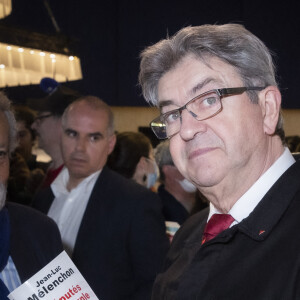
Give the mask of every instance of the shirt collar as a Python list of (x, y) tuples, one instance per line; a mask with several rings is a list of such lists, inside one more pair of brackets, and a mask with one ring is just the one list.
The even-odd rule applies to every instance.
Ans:
[[(67, 189), (67, 185), (69, 178), (69, 174), (68, 170), (65, 166), (63, 169), (51, 185), (51, 188), (55, 197), (57, 197), (62, 194), (68, 194), (69, 192)], [(92, 184), (95, 182), (99, 175), (102, 169), (93, 173), (80, 182), (77, 187), (72, 190), (72, 191), (85, 186), (89, 186), (92, 182)]]
[[(252, 186), (234, 205), (228, 213), (234, 218), (237, 223), (241, 222), (244, 219), (251, 213), (267, 192), (271, 187), (279, 178), (295, 161), (295, 160), (287, 147), (286, 147), (283, 153), (272, 165)], [(207, 220), (215, 213), (221, 213), (212, 205), (214, 204), (210, 203), (210, 212)]]

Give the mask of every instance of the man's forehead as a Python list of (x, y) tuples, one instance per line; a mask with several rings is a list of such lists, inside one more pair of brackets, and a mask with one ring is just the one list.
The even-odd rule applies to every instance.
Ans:
[(99, 115), (107, 114), (107, 112), (104, 107), (94, 105), (91, 103), (90, 103), (83, 100), (71, 104), (67, 110), (67, 115), (74, 114), (90, 114), (92, 117), (92, 114), (90, 113), (97, 114), (101, 114)]
[(236, 77), (241, 77), (234, 68), (234, 67), (220, 59), (216, 57), (208, 57), (204, 60), (200, 60), (194, 56), (187, 56), (173, 69), (165, 73), (159, 81), (158, 86), (158, 102), (160, 107), (172, 104), (177, 95), (182, 98), (183, 94), (186, 98), (186, 101), (201, 93), (217, 88), (223, 88), (228, 85), (229, 78)]
[(108, 118), (107, 114), (99, 114), (95, 111), (89, 114), (83, 113), (72, 113), (68, 114), (65, 124), (63, 126), (65, 131), (67, 129), (75, 131), (79, 133), (86, 134), (88, 135), (98, 133), (102, 133), (108, 129)]
[(80, 111), (73, 111), (69, 112), (66, 119), (66, 123), (69, 124), (73, 123), (72, 124), (80, 122), (89, 124), (96, 123), (100, 124), (104, 124), (108, 123), (108, 116), (106, 112), (102, 110), (94, 110), (88, 111), (84, 110), (82, 111), (78, 110)]

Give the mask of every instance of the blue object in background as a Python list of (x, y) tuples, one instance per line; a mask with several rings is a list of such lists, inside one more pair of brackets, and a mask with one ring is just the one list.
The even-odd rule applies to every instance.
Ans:
[(40, 87), (44, 93), (50, 94), (55, 91), (59, 84), (56, 80), (53, 79), (48, 77), (45, 77), (41, 79), (40, 83)]

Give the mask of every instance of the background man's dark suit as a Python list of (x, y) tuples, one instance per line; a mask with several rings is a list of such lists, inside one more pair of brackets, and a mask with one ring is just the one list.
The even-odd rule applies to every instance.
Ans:
[(300, 227), (300, 191), (299, 187), (300, 173), (300, 160), (287, 170), (281, 178), (277, 181), (250, 215), (239, 224), (223, 232), (215, 238), (201, 246), (201, 238), (206, 221), (201, 212), (190, 218), (179, 230), (173, 240), (172, 247), (167, 257), (167, 261), (164, 267), (164, 272), (157, 277), (153, 294), (153, 300), (184, 299), (272, 299), (285, 300), (300, 299), (300, 263), (299, 259), (300, 247), (299, 231)]
[[(78, 268), (99, 298), (106, 299), (149, 299), (153, 282), (156, 275), (160, 270), (168, 247), (168, 242), (165, 232), (165, 227), (162, 215), (160, 199), (154, 193), (139, 185), (104, 167), (95, 184), (84, 215), (78, 234), (72, 258)], [(54, 196), (50, 188), (41, 192), (35, 199), (35, 207), (43, 212), (47, 213), (53, 201)]]
[(57, 256), (63, 249), (59, 231), (54, 221), (37, 211), (25, 206), (9, 202), (7, 202), (6, 206), (8, 210), (11, 228), (10, 245), (10, 254), (16, 267), (22, 283), (32, 276)]

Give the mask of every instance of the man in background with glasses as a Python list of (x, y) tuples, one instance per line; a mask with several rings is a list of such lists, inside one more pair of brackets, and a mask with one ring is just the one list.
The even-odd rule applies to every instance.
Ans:
[(63, 166), (63, 161), (61, 149), (60, 140), (62, 134), (61, 123), (61, 117), (66, 107), (81, 96), (78, 92), (63, 86), (59, 85), (49, 95), (44, 98), (38, 99), (29, 99), (27, 103), (29, 107), (37, 111), (38, 115), (32, 125), (32, 129), (34, 129), (37, 134), (39, 147), (45, 151), (51, 158), (51, 163), (49, 169), (47, 170), (46, 177), (42, 185), (42, 188), (48, 187), (62, 170)]
[(151, 122), (151, 126), (158, 139), (170, 139), (170, 151), (175, 164), (184, 177), (196, 185), (200, 192), (204, 194), (210, 202), (209, 214), (203, 216), (201, 212), (190, 218), (176, 234), (162, 272), (158, 275), (153, 291), (153, 299), (296, 299), (300, 296), (300, 240), (298, 236), (300, 225), (300, 167), (284, 144), (284, 133), (280, 111), (281, 95), (276, 82), (273, 62), (269, 50), (260, 40), (241, 25), (228, 24), (224, 25), (207, 25), (183, 28), (175, 35), (147, 48), (142, 52), (139, 80), (146, 100), (160, 108), (160, 116)]

